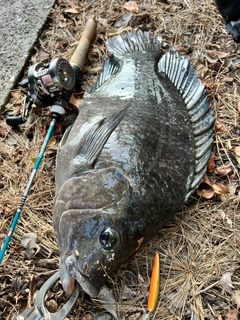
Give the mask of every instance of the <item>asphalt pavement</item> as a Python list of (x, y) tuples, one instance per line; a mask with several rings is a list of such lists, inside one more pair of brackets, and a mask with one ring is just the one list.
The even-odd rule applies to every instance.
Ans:
[(1, 72), (0, 77), (0, 111), (7, 102), (10, 94), (10, 90), (15, 86), (19, 79), (22, 71), (29, 59), (32, 49), (37, 40), (39, 35), (43, 29), (48, 16), (51, 9), (54, 4), (55, 0), (0, 0), (0, 68)]

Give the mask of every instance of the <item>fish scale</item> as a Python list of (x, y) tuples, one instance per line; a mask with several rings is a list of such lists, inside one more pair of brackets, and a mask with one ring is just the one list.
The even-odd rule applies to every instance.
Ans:
[(73, 126), (66, 131), (60, 143), (57, 157), (56, 176), (56, 196), (53, 217), (53, 224), (60, 252), (60, 275), (63, 286), (67, 293), (73, 293), (75, 280), (79, 283), (84, 291), (92, 297), (102, 301), (104, 306), (117, 318), (113, 296), (105, 286), (108, 277), (119, 269), (122, 264), (140, 249), (142, 244), (151, 239), (177, 212), (198, 186), (205, 172), (211, 152), (214, 118), (207, 99), (207, 94), (202, 83), (196, 76), (193, 68), (188, 59), (173, 48), (163, 56), (161, 50), (161, 38), (145, 32), (137, 31), (116, 36), (107, 40), (107, 48), (113, 55), (105, 60), (102, 71), (96, 83), (85, 93), (84, 98), (79, 107), (79, 114)]

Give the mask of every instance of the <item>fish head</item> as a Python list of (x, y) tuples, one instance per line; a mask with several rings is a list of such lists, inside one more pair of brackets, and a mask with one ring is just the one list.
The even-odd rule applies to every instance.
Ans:
[(69, 242), (71, 250), (66, 253), (62, 252), (60, 262), (60, 273), (63, 286), (66, 292), (72, 293), (74, 289), (74, 284), (75, 280), (79, 283), (84, 291), (92, 297), (97, 297), (101, 288), (106, 282), (108, 274), (117, 269), (120, 261), (116, 258), (122, 247), (124, 234), (114, 226), (110, 226), (114, 223), (101, 213), (88, 217), (86, 217), (74, 225), (71, 234), (69, 234)]
[(120, 170), (110, 168), (97, 173), (90, 173), (82, 177), (78, 177), (69, 182), (60, 190), (55, 204), (54, 217), (54, 227), (56, 234), (60, 251), (60, 275), (63, 287), (66, 292), (70, 294), (74, 291), (75, 281), (79, 283), (83, 290), (92, 297), (97, 297), (102, 287), (108, 279), (108, 275), (119, 269), (120, 265), (128, 259), (136, 247), (136, 243), (129, 238), (129, 204), (131, 200), (131, 188), (127, 179)]

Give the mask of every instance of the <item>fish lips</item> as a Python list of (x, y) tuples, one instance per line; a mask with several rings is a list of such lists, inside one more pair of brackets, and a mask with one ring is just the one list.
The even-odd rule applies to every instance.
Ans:
[(60, 276), (64, 290), (69, 294), (73, 293), (75, 289), (75, 281), (77, 281), (83, 290), (91, 297), (95, 298), (99, 295), (100, 289), (94, 286), (90, 279), (85, 275), (79, 271), (77, 267), (76, 259), (75, 257), (71, 255), (71, 256), (67, 257), (64, 262), (60, 264)]

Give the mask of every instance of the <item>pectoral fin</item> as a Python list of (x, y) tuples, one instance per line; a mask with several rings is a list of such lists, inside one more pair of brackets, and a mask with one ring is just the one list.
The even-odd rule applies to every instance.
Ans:
[(129, 103), (127, 106), (111, 115), (110, 117), (104, 118), (99, 121), (93, 125), (85, 135), (80, 143), (77, 153), (77, 155), (71, 162), (71, 166), (73, 170), (73, 175), (76, 175), (85, 170), (91, 168), (93, 164), (96, 160), (107, 140), (111, 134), (119, 124), (125, 115), (129, 106)]

